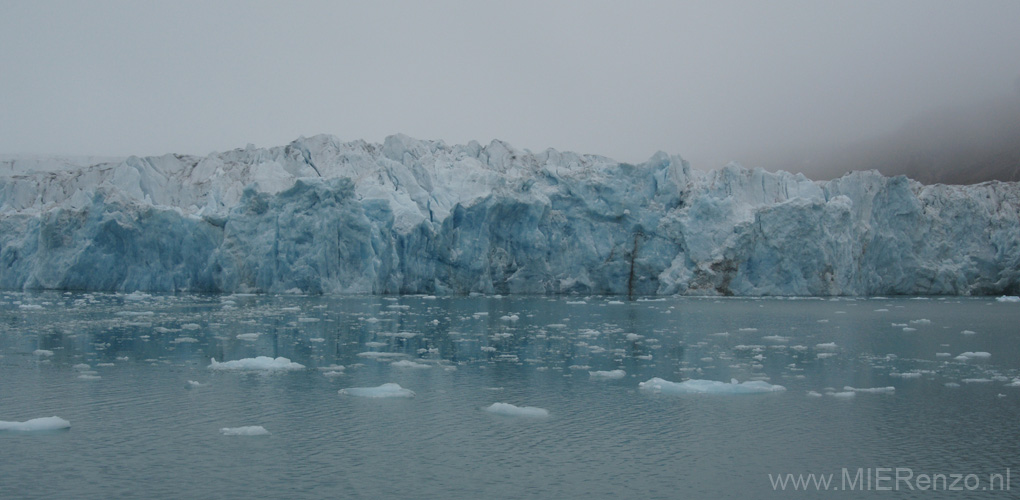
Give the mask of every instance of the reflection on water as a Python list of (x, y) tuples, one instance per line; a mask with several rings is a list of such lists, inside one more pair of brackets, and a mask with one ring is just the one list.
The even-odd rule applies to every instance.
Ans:
[[(677, 298), (621, 301), (616, 298), (460, 297), (151, 296), (143, 294), (5, 293), (0, 308), (0, 422), (56, 415), (71, 421), (71, 431), (52, 435), (0, 434), (0, 470), (6, 497), (146, 497), (245, 496), (300, 498), (453, 497), (776, 497), (768, 473), (840, 472), (841, 468), (904, 467), (943, 473), (1000, 472), (1017, 456), (1015, 416), (1020, 404), (1020, 343), (1015, 338), (1020, 306), (988, 299), (903, 299), (777, 300)], [(785, 392), (754, 395), (664, 395), (638, 391), (638, 383), (651, 379), (761, 380), (787, 387)], [(286, 371), (209, 369), (213, 359), (221, 363), (258, 357), (284, 358), (304, 368)], [(392, 382), (414, 392), (415, 398), (369, 399), (338, 394), (341, 388), (378, 386)], [(515, 418), (483, 411), (496, 402), (547, 409), (546, 418)], [(269, 436), (227, 436), (219, 430), (262, 425)], [(892, 392), (854, 391), (893, 386)]]

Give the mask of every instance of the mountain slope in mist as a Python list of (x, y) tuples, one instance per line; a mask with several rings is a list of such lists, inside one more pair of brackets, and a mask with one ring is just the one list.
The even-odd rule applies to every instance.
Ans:
[(1007, 181), (1020, 181), (1020, 94), (987, 101), (973, 106), (949, 106), (915, 116), (893, 133), (840, 148), (817, 148), (794, 155), (776, 155), (759, 165), (769, 170), (780, 169), (803, 173), (814, 179), (832, 179), (854, 170), (877, 170), (887, 176), (904, 175), (925, 184), (973, 184), (992, 180)]

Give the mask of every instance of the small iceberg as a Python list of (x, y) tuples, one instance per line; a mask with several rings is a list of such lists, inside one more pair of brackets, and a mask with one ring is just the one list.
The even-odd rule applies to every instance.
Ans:
[(70, 422), (62, 418), (55, 416), (47, 417), (37, 418), (22, 422), (8, 421), (0, 421), (0, 432), (42, 432), (70, 429)]
[(243, 427), (221, 428), (219, 432), (226, 436), (253, 436), (270, 435), (270, 432), (262, 426), (241, 426)]
[(211, 359), (211, 363), (208, 368), (212, 370), (229, 371), (286, 371), (301, 370), (306, 367), (298, 363), (292, 362), (287, 358), (283, 357), (272, 358), (265, 356), (260, 356), (253, 358), (247, 358), (236, 360), (221, 362)]
[(411, 398), (415, 397), (415, 393), (408, 389), (403, 388), (399, 385), (395, 383), (386, 383), (376, 387), (355, 387), (338, 390), (338, 394), (358, 397), (375, 398)]
[(624, 378), (626, 376), (626, 372), (620, 368), (615, 370), (605, 371), (589, 371), (589, 375), (591, 379), (604, 380), (612, 380)]
[(1020, 303), (1020, 297), (1016, 296), (1001, 296), (995, 299), (999, 302)]
[(692, 379), (677, 383), (658, 378), (653, 378), (645, 382), (639, 383), (639, 389), (647, 392), (667, 394), (744, 394), (781, 392), (786, 390), (784, 386), (771, 384), (760, 380), (740, 382), (732, 378), (730, 383), (718, 381)]
[(856, 388), (848, 386), (844, 386), (844, 391), (848, 391), (856, 393), (871, 393), (888, 394), (892, 394), (896, 391), (894, 386), (879, 387), (865, 388)]
[(401, 360), (390, 363), (391, 366), (399, 368), (422, 369), (426, 369), (431, 368), (431, 365), (416, 362), (408, 360)]
[(955, 360), (962, 361), (966, 361), (974, 359), (986, 359), (992, 356), (987, 352), (965, 352), (954, 358)]
[(507, 403), (494, 403), (483, 410), (497, 415), (513, 417), (544, 418), (549, 416), (549, 411), (543, 408), (527, 406), (520, 407)]

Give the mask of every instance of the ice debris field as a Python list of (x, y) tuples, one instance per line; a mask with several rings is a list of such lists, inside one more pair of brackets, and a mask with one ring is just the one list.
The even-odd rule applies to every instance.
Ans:
[[(463, 409), (530, 421), (562, 416), (563, 400), (552, 394), (482, 386), (492, 373), (518, 373), (542, 388), (558, 378), (596, 393), (618, 390), (623, 398), (817, 398), (848, 401), (862, 398), (969, 391), (992, 398), (1020, 398), (1020, 363), (1014, 336), (1020, 309), (1015, 301), (990, 298), (872, 298), (804, 299), (644, 298), (623, 303), (610, 296), (586, 296), (581, 300), (550, 297), (335, 297), (280, 295), (168, 295), (52, 292), (38, 293), (3, 293), (0, 311), (9, 326), (0, 340), (0, 371), (11, 376), (40, 369), (74, 386), (88, 387), (120, 382), (138, 370), (171, 370), (177, 390), (206, 395), (241, 380), (301, 380), (340, 401), (405, 400), (409, 404), (424, 404), (446, 391), (435, 389), (439, 380), (460, 380), (477, 392)], [(19, 433), (67, 429), (71, 424), (59, 416), (18, 421), (1, 413), (0, 432)], [(263, 421), (240, 427), (216, 427), (225, 436), (268, 435)], [(52, 410), (32, 407), (19, 414)]]
[(0, 184), (0, 290), (59, 289), (105, 291), (372, 294), (557, 294), (797, 296), (938, 295), (1016, 295), (1020, 287), (1020, 189), (1016, 183), (992, 182), (969, 186), (923, 185), (903, 177), (886, 178), (875, 172), (856, 172), (822, 183), (798, 175), (732, 166), (709, 172), (694, 171), (681, 157), (658, 153), (642, 164), (619, 163), (603, 157), (550, 150), (534, 153), (503, 143), (452, 145), (395, 135), (378, 145), (320, 135), (267, 149), (251, 147), (200, 157), (180, 155), (137, 157), (58, 169), (3, 170)]

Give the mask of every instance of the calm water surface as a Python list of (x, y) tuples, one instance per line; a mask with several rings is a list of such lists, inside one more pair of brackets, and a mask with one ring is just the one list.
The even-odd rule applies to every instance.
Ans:
[[(611, 297), (440, 297), (166, 296), (50, 293), (4, 294), (0, 304), (0, 421), (20, 421), (55, 415), (71, 421), (70, 431), (0, 434), (0, 498), (760, 498), (815, 497), (819, 494), (775, 490), (768, 474), (835, 474), (831, 488), (840, 488), (842, 469), (909, 468), (913, 474), (976, 474), (981, 481), (977, 491), (951, 492), (898, 491), (870, 493), (899, 498), (1010, 498), (1020, 487), (1020, 387), (1009, 386), (1020, 373), (1020, 305), (986, 298), (815, 300), (689, 299), (620, 301)], [(764, 380), (788, 390), (767, 394), (656, 394), (639, 390), (638, 383), (652, 379)], [(285, 372), (210, 370), (210, 360), (229, 361), (260, 356), (285, 357), (307, 368)], [(375, 386), (392, 381), (417, 393), (412, 399), (369, 399), (337, 394), (342, 388)], [(505, 417), (482, 411), (495, 402), (548, 409), (548, 418)], [(272, 433), (266, 436), (225, 436), (220, 428), (259, 425)], [(1011, 472), (1010, 491), (986, 491), (989, 474)], [(598, 379), (590, 371), (624, 370), (622, 379)], [(850, 392), (849, 388), (896, 387), (892, 393)], [(964, 352), (988, 352), (988, 358), (956, 359)], [(825, 494), (839, 499), (860, 496), (860, 491)]]

